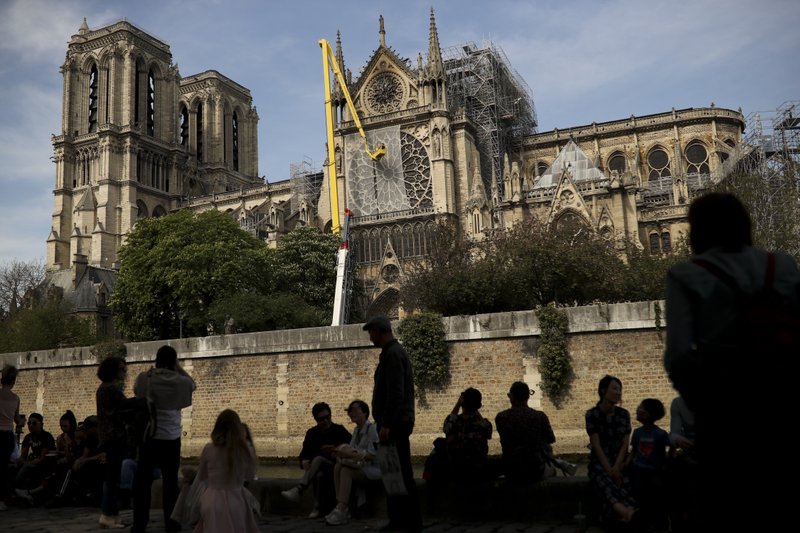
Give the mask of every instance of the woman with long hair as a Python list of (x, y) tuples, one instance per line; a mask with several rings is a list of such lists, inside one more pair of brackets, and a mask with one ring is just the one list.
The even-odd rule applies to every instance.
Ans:
[(75, 415), (71, 410), (67, 410), (61, 417), (59, 422), (62, 432), (56, 440), (56, 447), (63, 460), (58, 461), (68, 464), (70, 468), (75, 459), (74, 454), (74, 450), (76, 443), (75, 435), (77, 428), (77, 421)]
[(194, 530), (197, 533), (211, 532), (216, 533), (255, 533), (259, 532), (252, 510), (244, 493), (247, 489), (243, 485), (245, 480), (254, 479), (257, 465), (254, 448), (248, 441), (246, 428), (235, 411), (227, 409), (219, 414), (211, 434), (211, 441), (202, 451), (198, 474), (199, 480), (207, 483), (207, 487), (200, 499), (200, 520)]

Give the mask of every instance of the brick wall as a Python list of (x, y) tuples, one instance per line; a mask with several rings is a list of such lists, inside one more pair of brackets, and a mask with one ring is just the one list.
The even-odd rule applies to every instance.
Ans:
[[(623, 381), (623, 406), (633, 412), (641, 398), (657, 397), (668, 407), (674, 393), (661, 364), (663, 346), (656, 326), (652, 302), (568, 308), (570, 320), (569, 350), (575, 374), (567, 400), (557, 409), (540, 391), (537, 366), (538, 324), (533, 311), (445, 318), (451, 357), (451, 383), (446, 390), (428, 394), (428, 406), (418, 405), (412, 452), (426, 456), (461, 390), (472, 385), (483, 392), (483, 415), (491, 419), (508, 405), (506, 393), (511, 382), (522, 379), (536, 391), (530, 404), (547, 412), (557, 436), (556, 453), (586, 452), (587, 439), (583, 427), (583, 413), (597, 402), (596, 383), (606, 372), (618, 376)], [(331, 405), (335, 421), (350, 426), (344, 410), (352, 399), (371, 400), (372, 378), (378, 354), (358, 325), (174, 340), (168, 342), (176, 348), (185, 368), (199, 384), (191, 407), (183, 411), (183, 455), (196, 456), (207, 441), (218, 412), (228, 407), (236, 410), (252, 430), (260, 456), (281, 457), (294, 456), (299, 449), (305, 430), (313, 424), (310, 412), (313, 403), (324, 400)], [(21, 371), (14, 391), (20, 396), (24, 413), (39, 411), (45, 416), (45, 427), (57, 435), (59, 416), (69, 407), (80, 420), (95, 412), (96, 359), (90, 347), (68, 349), (0, 355), (2, 362), (17, 365)], [(128, 396), (136, 375), (149, 367), (160, 342), (128, 344)], [(499, 443), (495, 434), (490, 451), (499, 454)]]

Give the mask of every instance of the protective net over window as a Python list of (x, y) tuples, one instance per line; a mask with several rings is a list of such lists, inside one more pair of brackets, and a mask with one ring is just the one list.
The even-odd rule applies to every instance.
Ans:
[(356, 135), (348, 135), (346, 144), (347, 178), (348, 206), (355, 216), (382, 214), (428, 207), (432, 207), (432, 198), (429, 157), (425, 146), (415, 136), (401, 132), (398, 125), (368, 132), (367, 137), (370, 147), (374, 147), (379, 143), (386, 144), (387, 154), (378, 161), (373, 161), (365, 151), (362, 140)]

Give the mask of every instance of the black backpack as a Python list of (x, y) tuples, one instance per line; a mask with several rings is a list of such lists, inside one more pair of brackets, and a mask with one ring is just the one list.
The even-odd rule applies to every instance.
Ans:
[(712, 274), (725, 284), (738, 296), (739, 308), (736, 318), (727, 331), (727, 337), (740, 353), (746, 353), (755, 358), (762, 354), (768, 354), (772, 362), (800, 356), (800, 310), (788, 304), (785, 297), (774, 289), (775, 267), (775, 254), (770, 252), (767, 256), (767, 264), (763, 286), (760, 290), (752, 294), (745, 294), (732, 276), (713, 263), (697, 258), (692, 261)]

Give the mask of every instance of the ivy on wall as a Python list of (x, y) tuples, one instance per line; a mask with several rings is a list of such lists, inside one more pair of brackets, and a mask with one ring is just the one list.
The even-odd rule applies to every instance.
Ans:
[(441, 315), (427, 312), (414, 314), (403, 319), (398, 328), (398, 337), (408, 354), (413, 367), (416, 396), (424, 407), (427, 403), (426, 398), (428, 392), (445, 388), (450, 383), (450, 354), (445, 338), (445, 331)]
[(542, 377), (541, 386), (546, 395), (556, 407), (560, 407), (568, 392), (573, 375), (570, 359), (567, 349), (567, 343), (566, 336), (569, 324), (566, 312), (550, 304), (536, 309), (536, 314), (539, 321), (541, 344), (537, 353), (539, 357), (539, 371)]

